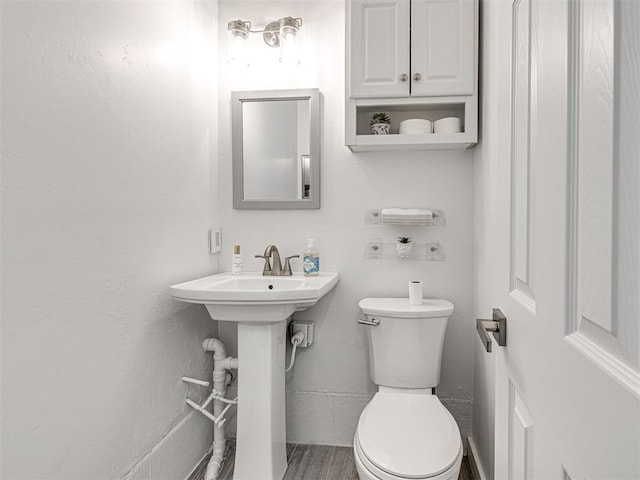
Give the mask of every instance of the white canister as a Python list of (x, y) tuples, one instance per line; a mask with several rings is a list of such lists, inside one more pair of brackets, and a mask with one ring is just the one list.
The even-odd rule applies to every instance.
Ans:
[(433, 129), (434, 127), (434, 133), (457, 133), (462, 132), (462, 122), (460, 118), (456, 117), (445, 117), (434, 122)]
[(425, 134), (432, 133), (432, 122), (428, 120), (424, 119), (409, 119), (402, 121), (399, 125), (399, 134)]

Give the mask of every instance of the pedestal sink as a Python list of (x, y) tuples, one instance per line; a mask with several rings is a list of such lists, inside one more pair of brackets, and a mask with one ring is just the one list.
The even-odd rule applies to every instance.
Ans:
[(286, 320), (296, 311), (304, 310), (314, 305), (339, 282), (339, 274), (323, 272), (313, 278), (296, 274), (287, 277), (265, 276), (259, 273), (244, 273), (240, 275), (225, 273), (206, 277), (170, 287), (172, 296), (177, 300), (205, 305), (213, 320), (238, 322), (238, 359), (239, 369), (236, 456), (233, 480), (282, 480), (287, 467), (285, 417), (285, 366)]

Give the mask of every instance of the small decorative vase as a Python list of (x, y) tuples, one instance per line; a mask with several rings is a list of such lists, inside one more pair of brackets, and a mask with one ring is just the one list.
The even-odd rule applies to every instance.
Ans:
[(401, 258), (408, 258), (412, 256), (413, 252), (413, 244), (411, 243), (405, 243), (397, 242), (396, 245), (396, 252), (398, 257)]
[(389, 134), (390, 130), (390, 124), (386, 123), (377, 123), (372, 125), (371, 126), (371, 130), (373, 135), (384, 135)]

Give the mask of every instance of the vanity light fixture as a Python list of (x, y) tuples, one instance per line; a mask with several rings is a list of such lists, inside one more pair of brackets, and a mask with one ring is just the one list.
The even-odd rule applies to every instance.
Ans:
[(246, 43), (250, 33), (262, 33), (264, 42), (271, 47), (280, 48), (280, 53), (279, 58), (281, 63), (289, 65), (297, 65), (300, 63), (298, 42), (302, 18), (284, 17), (278, 20), (268, 23), (263, 30), (251, 30), (251, 21), (236, 20), (228, 22), (229, 56), (229, 63), (241, 66), (248, 66), (249, 63), (246, 54)]
[(228, 22), (228, 63), (238, 66), (247, 67), (249, 64), (246, 52), (246, 42), (249, 36), (251, 26), (251, 22), (238, 20)]

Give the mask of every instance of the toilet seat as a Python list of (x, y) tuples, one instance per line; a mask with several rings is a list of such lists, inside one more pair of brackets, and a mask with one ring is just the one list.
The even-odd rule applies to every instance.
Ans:
[[(359, 479), (362, 480), (407, 480), (406, 477), (401, 477), (387, 473), (379, 469), (369, 461), (363, 453), (356, 436), (354, 444), (354, 458)], [(427, 477), (420, 480), (458, 480), (461, 469), (461, 465), (463, 457), (463, 452), (461, 448), (458, 458), (450, 469), (438, 475)]]
[(420, 393), (406, 393), (394, 391), (382, 391), (377, 393), (364, 410), (360, 418), (356, 434), (355, 443), (356, 454), (364, 465), (379, 478), (398, 479), (440, 479), (449, 478), (448, 474), (458, 466), (462, 458), (462, 444), (459, 429), (452, 416), (435, 395)]

